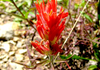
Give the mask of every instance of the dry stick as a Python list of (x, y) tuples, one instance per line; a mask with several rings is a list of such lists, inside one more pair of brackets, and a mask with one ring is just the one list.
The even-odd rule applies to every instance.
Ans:
[(69, 38), (76, 25), (79, 19), (86, 7), (89, 2), (89, 0), (88, 0), (82, 11), (76, 21), (70, 32), (68, 36), (64, 42), (61, 48), (62, 49)]
[[(84, 11), (90, 0), (88, 0), (86, 4), (82, 10), (80, 14), (75, 23), (70, 32), (68, 36), (64, 42), (61, 48), (62, 50), (63, 48), (70, 36), (76, 25), (79, 20), (80, 17)], [(60, 53), (59, 51), (57, 55), (57, 57), (56, 55), (54, 62), (56, 60)]]
[[(24, 15), (17, 6), (13, 0), (10, 1), (14, 4), (14, 5), (16, 8), (20, 13), (24, 18), (25, 16)], [(25, 18), (28, 23), (36, 30), (29, 20)]]

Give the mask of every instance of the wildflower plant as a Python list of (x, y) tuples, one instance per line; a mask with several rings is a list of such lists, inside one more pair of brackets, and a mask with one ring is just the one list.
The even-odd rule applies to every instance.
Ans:
[[(58, 44), (58, 41), (61, 37), (61, 33), (64, 29), (65, 28), (65, 24), (66, 18), (64, 18), (68, 16), (68, 12), (64, 12), (64, 9), (61, 8), (59, 14), (57, 14), (57, 0), (52, 0), (50, 1), (48, 0), (47, 4), (45, 6), (44, 0), (43, 1), (43, 2), (39, 4), (38, 0), (37, 1), (36, 5), (35, 3), (36, 7), (36, 8), (39, 14), (37, 14), (37, 23), (35, 23), (37, 30), (39, 34), (42, 39), (43, 40), (39, 43), (38, 41), (33, 42), (31, 41), (32, 46), (40, 53), (48, 56), (52, 56), (53, 54), (53, 56), (57, 54), (58, 52), (62, 52), (63, 50), (61, 48), (61, 44)], [(53, 57), (50, 57), (50, 58), (52, 62), (53, 59), (51, 59)]]
[(31, 43), (34, 48), (36, 48), (36, 50), (42, 54), (49, 55), (55, 55), (59, 52), (62, 52), (61, 47), (62, 46), (58, 44), (58, 41), (61, 37), (61, 33), (64, 29), (65, 27), (64, 23), (65, 25), (66, 18), (64, 18), (68, 16), (68, 12), (64, 12), (64, 9), (61, 8), (59, 14), (57, 14), (57, 0), (53, 0), (49, 1), (49, 0), (48, 1), (46, 5), (44, 4), (44, 0), (43, 1), (43, 2), (39, 4), (38, 0), (37, 1), (36, 5), (35, 3), (38, 12), (40, 13), (38, 14), (37, 15), (37, 23), (35, 24), (37, 28), (37, 30), (39, 34), (42, 39), (43, 40), (39, 43), (38, 41), (32, 42)]
[[(68, 12), (63, 12), (65, 11), (64, 10), (61, 6), (60, 12), (59, 10), (59, 13), (57, 13), (57, 0), (48, 0), (46, 5), (45, 6), (44, 0), (42, 0), (42, 1), (40, 4), (38, 0), (37, 0), (35, 4), (36, 8), (38, 12), (37, 16), (36, 14), (37, 20), (37, 22), (33, 24), (37, 25), (36, 26), (36, 30), (34, 27), (31, 21), (32, 20), (30, 20), (26, 18), (25, 19), (35, 30), (34, 34), (32, 35), (34, 35), (36, 31), (37, 31), (40, 36), (42, 40), (39, 42), (36, 40), (35, 42), (31, 41), (31, 45), (41, 54), (48, 56), (46, 57), (48, 58), (44, 59), (39, 63), (34, 64), (35, 62), (34, 60), (39, 60), (41, 59), (39, 58), (35, 58), (37, 59), (33, 58), (35, 59), (33, 60), (31, 59), (31, 55), (27, 46), (26, 46), (28, 53), (30, 61), (30, 66), (16, 62), (17, 63), (25, 66), (25, 68), (30, 69), (35, 69), (38, 65), (45, 64), (51, 64), (52, 69), (53, 68), (52, 70), (54, 70), (54, 60), (59, 56), (57, 54), (63, 51), (62, 49), (69, 38), (71, 36), (72, 32), (77, 24), (80, 18), (84, 11), (84, 10), (88, 4), (90, 0), (88, 0), (86, 4), (79, 15), (71, 30), (68, 35), (63, 44), (59, 44), (58, 42), (61, 37), (62, 37), (61, 34), (65, 27), (65, 24), (66, 18), (68, 15)], [(61, 60), (58, 61), (61, 62), (65, 62), (65, 63), (68, 67), (71, 70), (71, 69), (66, 60), (70, 58), (75, 59), (79, 59), (92, 60), (90, 59), (85, 58), (75, 55), (72, 54), (74, 53), (70, 54), (68, 53), (67, 56), (63, 55), (60, 55), (61, 59)], [(14, 5), (23, 17), (25, 17), (21, 11), (19, 9), (16, 4), (15, 4), (13, 0), (10, 0)], [(99, 52), (94, 53), (96, 54), (97, 57)], [(97, 47), (93, 49), (95, 49), (96, 52)], [(69, 17), (70, 16), (72, 15), (69, 15)], [(85, 27), (87, 28), (86, 25)], [(92, 46), (92, 41), (91, 44)], [(68, 52), (70, 51), (66, 51)], [(70, 13), (70, 10), (69, 12)], [(68, 44), (69, 46), (69, 43)], [(55, 56), (55, 59), (54, 58)]]

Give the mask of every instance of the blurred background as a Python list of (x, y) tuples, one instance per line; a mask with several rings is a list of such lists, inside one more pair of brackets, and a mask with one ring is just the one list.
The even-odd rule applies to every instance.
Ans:
[[(0, 0), (0, 70), (28, 70), (22, 65), (29, 65), (30, 67), (30, 59), (34, 59), (38, 57), (41, 57), (45, 59), (46, 56), (42, 55), (39, 53), (31, 46), (30, 41), (34, 41), (36, 40), (41, 41), (41, 39), (36, 30), (35, 30), (36, 28), (34, 24), (35, 22), (36, 24), (36, 14), (38, 14), (35, 5), (36, 0)], [(86, 8), (79, 19), (79, 20), (75, 28), (72, 33), (70, 38), (68, 40), (63, 49), (64, 50), (62, 54), (67, 56), (67, 55), (71, 53), (76, 55), (79, 56), (80, 56), (78, 60), (78, 57), (74, 59), (70, 59), (66, 60), (71, 68), (73, 69), (71, 70), (100, 70), (100, 29), (100, 1), (98, 0), (91, 0), (86, 7)], [(66, 19), (65, 29), (62, 33), (62, 37), (60, 41), (59, 39), (59, 43), (63, 43), (66, 38), (71, 30), (75, 22), (82, 10), (88, 0), (57, 0), (57, 12), (59, 13), (61, 7), (63, 7), (65, 11), (66, 11), (70, 14), (69, 15)], [(68, 70), (68, 66), (64, 63), (55, 63), (55, 70)], [(34, 69), (32, 70), (49, 70), (48, 64), (47, 66), (41, 66)], [(31, 53), (27, 53), (27, 47), (30, 52)], [(44, 0), (46, 5), (47, 1), (47, 0)], [(38, 63), (38, 61), (37, 60), (34, 64)], [(42, 2), (42, 0), (39, 0), (39, 2)], [(61, 59), (66, 59), (62, 57), (61, 57)], [(92, 59), (96, 61), (91, 61)], [(30, 56), (31, 54), (31, 58)], [(80, 58), (81, 57), (83, 58)]]

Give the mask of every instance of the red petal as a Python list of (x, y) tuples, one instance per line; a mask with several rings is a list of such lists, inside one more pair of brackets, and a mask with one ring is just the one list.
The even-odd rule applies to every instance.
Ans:
[(51, 1), (53, 12), (56, 12), (57, 10), (56, 6), (57, 8), (57, 0), (51, 0)]
[(43, 53), (40, 48), (37, 47), (39, 47), (38, 43), (32, 42), (31, 43), (34, 48), (36, 48), (36, 50), (42, 54), (43, 54)]
[(44, 45), (39, 45), (38, 43), (32, 42), (31, 43), (34, 48), (36, 48), (36, 50), (42, 54), (45, 54), (46, 51), (50, 51), (49, 48), (44, 47)]
[(62, 18), (64, 18), (68, 16), (68, 12), (64, 13), (63, 12)]

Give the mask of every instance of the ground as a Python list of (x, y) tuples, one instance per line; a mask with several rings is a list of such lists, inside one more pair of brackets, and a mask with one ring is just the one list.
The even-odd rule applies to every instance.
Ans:
[[(48, 57), (39, 53), (31, 46), (30, 41), (35, 41), (36, 40), (41, 41), (41, 39), (37, 31), (36, 34), (34, 28), (31, 27), (26, 20), (24, 20), (17, 18), (15, 14), (19, 14), (17, 10), (14, 6), (12, 8), (12, 4), (9, 2), (1, 1), (0, 6), (0, 45), (0, 70), (27, 70), (25, 65), (31, 66), (30, 57), (33, 62), (33, 64), (34, 66), (41, 61), (43, 60), (39, 58), (48, 59)], [(62, 52), (61, 55), (64, 55), (68, 56), (68, 54), (71, 54), (79, 56), (85, 58), (75, 59), (64, 59), (68, 64), (68, 65), (65, 62), (55, 63), (54, 62), (54, 66), (55, 70), (67, 70), (69, 69), (68, 66), (69, 65), (70, 66), (72, 70), (89, 70), (89, 68), (91, 65), (95, 65), (99, 66), (100, 65), (98, 60), (100, 60), (98, 56), (95, 55), (100, 53), (100, 47), (99, 48), (100, 42), (99, 43), (100, 28), (98, 22), (97, 24), (98, 19), (97, 14), (97, 1), (92, 0), (88, 5), (84, 11), (84, 12), (80, 18), (75, 28), (71, 34), (71, 35), (64, 47)], [(63, 32), (62, 33), (62, 37), (59, 41), (59, 43), (63, 43), (71, 30), (74, 24), (80, 13), (87, 1), (88, 0), (68, 0), (71, 1), (67, 6), (67, 1), (64, 0), (62, 1), (59, 0), (57, 8), (59, 12), (60, 7), (63, 6), (65, 10), (69, 12), (69, 16), (67, 18), (65, 26), (66, 24), (66, 26)], [(45, 65), (47, 66), (39, 65), (36, 67), (37, 68), (32, 70), (49, 70), (50, 66), (49, 66), (50, 64)], [(21, 1), (18, 1), (14, 2), (18, 4), (19, 8), (22, 9), (27, 10), (27, 8), (24, 8), (26, 6), (26, 2), (25, 4), (23, 4), (24, 2), (20, 0)], [(28, 13), (29, 15), (27, 16), (27, 13), (23, 12), (23, 10), (21, 10), (24, 14), (25, 15), (29, 18), (33, 16), (32, 20), (35, 22), (35, 14), (31, 15)], [(100, 68), (96, 66), (96, 70), (99, 70)], [(59, 56), (58, 60), (62, 60)], [(29, 54), (31, 54), (31, 58), (30, 56)], [(34, 12), (35, 10), (31, 11)], [(33, 61), (36, 60), (36, 62)], [(83, 5), (78, 5), (81, 4)], [(35, 26), (34, 23), (33, 25)], [(30, 4), (29, 2), (28, 4)], [(98, 50), (99, 52), (97, 52)], [(90, 70), (92, 70), (91, 68)], [(33, 37), (33, 40), (32, 39)], [(94, 60), (96, 61), (93, 61)]]

